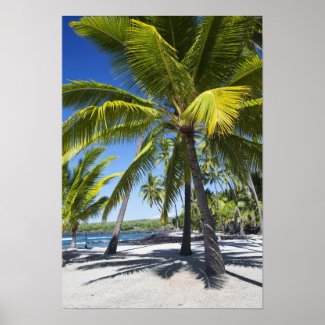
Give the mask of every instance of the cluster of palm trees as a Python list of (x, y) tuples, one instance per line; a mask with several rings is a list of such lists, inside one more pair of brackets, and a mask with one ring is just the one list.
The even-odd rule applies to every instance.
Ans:
[[(129, 197), (133, 187), (149, 177), (152, 184), (156, 180), (150, 173), (160, 161), (165, 161), (165, 171), (160, 188), (164, 191), (163, 195), (153, 196), (149, 183), (141, 189), (145, 198), (160, 207), (162, 225), (166, 224), (169, 212), (175, 207), (175, 203), (184, 187), (184, 218), (182, 254), (190, 254), (191, 201), (195, 201), (200, 215), (204, 242), (206, 270), (208, 274), (222, 274), (225, 270), (216, 235), (216, 221), (209, 207), (208, 195), (204, 187), (207, 173), (213, 170), (222, 174), (233, 202), (235, 202), (240, 228), (245, 217), (241, 206), (242, 198), (239, 194), (240, 190), (248, 192), (247, 187), (257, 197), (251, 177), (252, 172), (261, 172), (262, 148), (262, 61), (254, 49), (261, 48), (261, 18), (246, 16), (168, 17), (100, 17), (84, 17), (70, 25), (78, 35), (89, 39), (109, 54), (115, 75), (123, 84), (124, 89), (93, 81), (71, 81), (63, 86), (63, 107), (74, 107), (76, 111), (63, 125), (63, 163), (67, 163), (73, 156), (91, 146), (107, 146), (118, 143), (138, 142), (136, 156), (120, 178), (115, 188), (105, 201), (102, 218), (106, 219), (111, 210), (121, 204), (115, 230), (106, 254), (116, 252), (118, 237)], [(222, 197), (216, 192), (218, 208)], [(220, 192), (226, 197), (226, 188)], [(220, 181), (220, 177), (216, 176), (216, 181)]]
[[(207, 149), (199, 146), (198, 154), (200, 166), (207, 196), (209, 209), (215, 221), (217, 229), (223, 232), (238, 233), (244, 236), (244, 224), (246, 224), (250, 231), (263, 230), (257, 226), (261, 224), (262, 216), (261, 208), (262, 196), (262, 185), (261, 187), (262, 176), (258, 173), (254, 173), (246, 175), (248, 178), (241, 181), (231, 170), (218, 167), (216, 163), (211, 156), (207, 157), (206, 152)], [(161, 211), (166, 191), (164, 187), (165, 183), (164, 179), (164, 175), (153, 175), (150, 171), (147, 178), (140, 189), (140, 195), (151, 207), (155, 206)], [(192, 228), (196, 230), (201, 230), (202, 226), (198, 204), (194, 191), (192, 189), (191, 196), (191, 215), (190, 219)], [(181, 226), (183, 229), (184, 223), (184, 205), (183, 194), (179, 193), (183, 208), (181, 215)], [(178, 217), (176, 203), (175, 205), (175, 219), (170, 221), (178, 229)], [(170, 158), (171, 153), (164, 150), (163, 153), (166, 171), (166, 163)], [(170, 143), (172, 139), (165, 139), (164, 141)], [(168, 143), (162, 146), (168, 149)], [(205, 143), (201, 142), (202, 146)]]

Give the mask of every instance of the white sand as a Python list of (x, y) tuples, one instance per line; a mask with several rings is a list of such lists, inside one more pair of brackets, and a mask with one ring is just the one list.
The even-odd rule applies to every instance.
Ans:
[[(203, 242), (192, 242), (193, 255), (189, 257), (183, 257), (178, 254), (180, 243), (150, 245), (146, 246), (119, 245), (117, 254), (110, 256), (106, 259), (102, 257), (103, 248), (98, 248), (76, 251), (79, 256), (71, 260), (63, 269), (63, 307), (68, 308), (262, 308), (262, 243), (259, 237), (253, 235), (252, 240), (225, 240), (219, 242), (226, 264), (227, 274), (219, 278), (207, 277), (204, 271)], [(92, 260), (85, 261), (85, 256), (91, 256)]]

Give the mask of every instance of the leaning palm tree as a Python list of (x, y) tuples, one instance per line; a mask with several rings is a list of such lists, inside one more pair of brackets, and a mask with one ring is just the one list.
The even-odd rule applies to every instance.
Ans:
[(63, 230), (67, 230), (72, 232), (72, 238), (71, 247), (76, 248), (76, 235), (79, 223), (99, 214), (102, 210), (108, 198), (105, 196), (97, 198), (98, 194), (107, 183), (114, 178), (121, 175), (121, 173), (110, 174), (110, 175), (103, 177), (103, 171), (110, 161), (116, 158), (116, 156), (110, 156), (94, 166), (94, 164), (98, 158), (103, 152), (105, 148), (97, 148), (86, 151), (84, 156), (74, 168), (70, 169), (67, 162), (62, 165), (62, 222)]
[[(117, 251), (118, 241), (124, 219), (124, 217), (126, 212), (127, 206), (131, 193), (131, 188), (129, 188), (125, 193), (123, 197), (121, 205), (119, 210), (112, 237), (109, 242), (107, 248), (104, 253), (105, 257), (109, 254), (115, 254)], [(143, 134), (141, 134), (138, 139), (138, 142), (136, 152), (136, 158), (138, 154), (139, 154), (143, 139)]]
[[(124, 77), (125, 86), (132, 90), (137, 87), (151, 99), (151, 101), (140, 99), (129, 93), (113, 87), (93, 82), (73, 81), (64, 87), (63, 99), (66, 105), (84, 106), (65, 122), (63, 136), (63, 152), (67, 155), (93, 143), (103, 143), (107, 144), (130, 140), (145, 132), (145, 137), (140, 153), (123, 175), (109, 199), (103, 213), (103, 218), (107, 217), (108, 213), (143, 176), (154, 167), (159, 151), (159, 139), (173, 132), (186, 151), (203, 225), (206, 269), (208, 274), (220, 274), (225, 272), (222, 256), (217, 241), (214, 223), (209, 210), (196, 150), (196, 135), (202, 133), (226, 139), (229, 134), (246, 134), (255, 130), (254, 119), (261, 111), (255, 108), (261, 106), (261, 77), (262, 61), (256, 56), (243, 57), (242, 53), (251, 38), (256, 21), (255, 17), (141, 17), (137, 19), (126, 17), (85, 17), (71, 24), (77, 34), (88, 37), (104, 50), (110, 52), (116, 75)], [(166, 212), (178, 194), (177, 176), (166, 200)], [(175, 154), (175, 160), (183, 161), (181, 155)], [(170, 170), (170, 175), (179, 173), (179, 169)], [(180, 148), (181, 144), (174, 147), (174, 152)]]

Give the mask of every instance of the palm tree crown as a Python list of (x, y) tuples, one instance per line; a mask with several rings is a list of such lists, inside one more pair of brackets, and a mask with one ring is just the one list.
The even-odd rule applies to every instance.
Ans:
[(143, 200), (148, 202), (150, 207), (154, 207), (152, 206), (155, 205), (161, 210), (163, 201), (164, 188), (162, 187), (163, 183), (159, 178), (158, 176), (155, 176), (150, 172), (149, 171), (147, 181), (141, 186), (139, 195), (140, 194), (142, 196)]
[(103, 177), (103, 171), (110, 161), (116, 158), (116, 156), (110, 156), (94, 166), (93, 165), (104, 150), (104, 148), (97, 148), (86, 151), (84, 156), (73, 169), (69, 168), (67, 163), (63, 164), (63, 170), (62, 177), (63, 181), (62, 186), (62, 208), (63, 230), (71, 230), (77, 227), (80, 221), (85, 221), (91, 217), (96, 215), (101, 212), (108, 198), (105, 196), (99, 198), (97, 197), (102, 188), (111, 180), (116, 177), (122, 175), (119, 173), (111, 174), (107, 176)]

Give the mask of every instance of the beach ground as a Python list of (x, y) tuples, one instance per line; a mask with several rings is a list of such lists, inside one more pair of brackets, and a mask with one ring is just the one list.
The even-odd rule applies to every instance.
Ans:
[(107, 257), (103, 257), (104, 248), (69, 250), (69, 258), (63, 269), (63, 308), (70, 308), (262, 308), (262, 239), (258, 236), (251, 236), (247, 239), (218, 240), (226, 266), (226, 274), (219, 277), (209, 277), (205, 274), (203, 241), (196, 241), (192, 243), (193, 256), (179, 256), (180, 243), (169, 243), (150, 245), (141, 245), (119, 244), (118, 253)]

